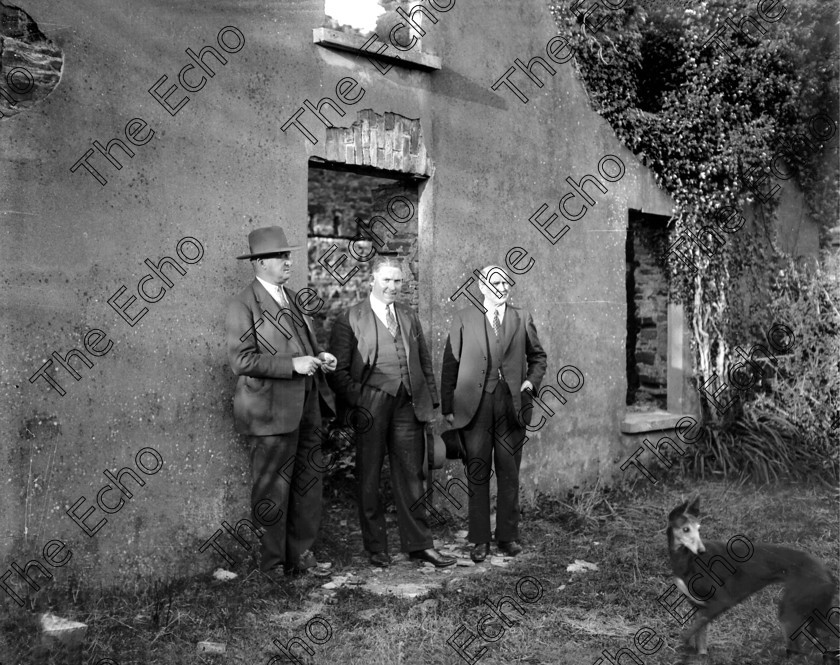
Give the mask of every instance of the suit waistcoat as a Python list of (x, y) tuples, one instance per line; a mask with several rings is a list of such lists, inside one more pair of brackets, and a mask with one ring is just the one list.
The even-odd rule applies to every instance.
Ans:
[(411, 393), (408, 362), (402, 336), (402, 330), (398, 328), (397, 335), (393, 337), (388, 329), (374, 313), (378, 341), (378, 348), (376, 361), (368, 380), (368, 384), (396, 397), (401, 383), (405, 386), (407, 393)]
[[(280, 311), (277, 319), (279, 324), (280, 320), (284, 329), (291, 329), (291, 334), (300, 347), (305, 355), (315, 356), (314, 350), (310, 342), (309, 337), (308, 327), (299, 328), (290, 314), (282, 315), (285, 311), (279, 303)], [(313, 377), (307, 375), (305, 379), (305, 391), (308, 392), (312, 389), (314, 382)], [(295, 306), (290, 304), (288, 310), (289, 313), (294, 313), (302, 318), (304, 316)], [(290, 302), (287, 293), (284, 293), (286, 300)]]
[[(303, 318), (303, 314), (298, 309), (298, 308), (290, 303), (288, 309), (285, 309), (278, 303), (279, 310), (277, 319), (279, 323), (282, 319), (284, 328), (290, 328), (294, 339), (298, 343), (305, 354), (315, 356), (314, 351), (309, 339), (308, 329), (305, 325), (300, 329), (291, 316), (291, 313)], [(284, 293), (284, 294), (288, 302), (288, 295)]]
[(495, 391), (500, 379), (500, 375), (504, 354), (503, 346), (506, 335), (510, 317), (506, 315), (500, 323), (499, 334), (497, 337), (486, 316), (483, 317), (485, 325), (484, 327), (488, 345), (488, 364), (484, 392), (491, 393)]

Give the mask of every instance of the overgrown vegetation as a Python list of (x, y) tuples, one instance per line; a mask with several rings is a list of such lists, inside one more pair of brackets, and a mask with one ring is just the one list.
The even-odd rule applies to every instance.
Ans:
[(840, 318), (840, 255), (827, 256), (823, 268), (803, 273), (792, 261), (776, 277), (774, 291), (778, 294), (767, 314), (767, 320), (787, 320), (795, 341), (789, 353), (778, 355), (773, 377), (762, 390), (754, 392), (733, 408), (734, 417), (721, 424), (707, 424), (702, 439), (679, 461), (681, 472), (693, 471), (703, 477), (710, 474), (748, 476), (764, 482), (787, 477), (835, 482), (840, 472)]
[[(527, 575), (539, 581), (544, 593), (536, 602), (522, 604), (524, 616), (505, 606), (513, 625), (507, 626), (494, 618), (484, 624), (488, 635), (502, 634), (494, 643), (477, 636), (466, 652), (473, 654), (486, 647), (479, 664), (548, 663), (555, 665), (590, 665), (606, 650), (633, 649), (633, 634), (645, 625), (664, 641), (657, 653), (640, 657), (646, 665), (670, 665), (677, 661), (679, 625), (656, 601), (672, 584), (664, 533), (667, 511), (685, 499), (700, 493), (704, 539), (726, 540), (741, 533), (754, 542), (788, 542), (815, 555), (837, 572), (837, 520), (829, 489), (768, 488), (706, 481), (652, 485), (643, 479), (633, 492), (593, 491), (574, 494), (566, 503), (546, 497), (525, 511), (523, 520), (525, 556), (508, 569), (484, 564), (485, 572), (456, 581), (452, 575), (437, 571), (418, 576), (443, 583), (424, 600), (381, 596), (353, 587), (339, 589), (331, 600), (320, 587), (327, 579), (292, 578), (275, 585), (261, 583), (243, 562), (239, 580), (222, 583), (205, 576), (159, 583), (139, 581), (114, 588), (60, 588), (54, 580), (35, 595), (34, 613), (7, 602), (0, 609), (0, 658), (14, 665), (93, 665), (107, 657), (122, 665), (192, 665), (217, 663), (263, 665), (280, 653), (273, 640), (286, 644), (295, 636), (306, 640), (305, 623), (319, 613), (331, 624), (333, 634), (324, 644), (311, 644), (314, 654), (306, 657), (299, 646), (295, 651), (302, 662), (377, 665), (464, 665), (447, 641), (462, 623), (475, 636), (478, 620), (491, 613), (484, 600), (496, 604), (504, 595), (516, 599), (516, 582)], [(708, 665), (771, 665), (784, 663), (774, 600), (779, 591), (771, 587), (725, 614), (710, 628)], [(356, 507), (348, 503), (327, 510), (318, 557), (332, 560), (337, 575), (368, 575), (370, 569), (356, 553)], [(82, 655), (71, 658), (38, 645), (37, 613), (46, 610), (89, 625)], [(200, 640), (226, 644), (224, 656), (196, 652)], [(598, 570), (571, 573), (565, 569), (577, 559), (598, 565)], [(452, 532), (436, 530), (436, 538), (448, 539)], [(455, 521), (451, 529), (464, 528), (464, 521)], [(459, 645), (471, 636), (463, 632)]]
[[(780, 226), (795, 226), (799, 220), (777, 219), (778, 192), (794, 182), (804, 191), (808, 214), (820, 223), (822, 240), (838, 221), (837, 133), (838, 85), (837, 4), (831, 0), (808, 0), (784, 5), (786, 13), (773, 23), (755, 17), (755, 3), (744, 0), (709, 0), (693, 3), (628, 0), (622, 9), (591, 15), (590, 27), (608, 13), (609, 21), (594, 35), (570, 9), (571, 2), (549, 2), (558, 24), (574, 44), (576, 67), (596, 110), (609, 122), (620, 139), (647, 165), (678, 206), (671, 230), (671, 242), (692, 233), (700, 242), (685, 244), (697, 271), (672, 255), (669, 262), (672, 298), (684, 305), (691, 329), (697, 388), (713, 377), (726, 377), (736, 344), (748, 349), (761, 341), (774, 322), (794, 328), (798, 346), (782, 360), (770, 392), (741, 396), (738, 408), (723, 416), (703, 401), (706, 438), (688, 462), (696, 472), (745, 473), (764, 480), (790, 474), (837, 479), (837, 443), (840, 436), (836, 415), (840, 410), (838, 343), (840, 298), (835, 257), (821, 269), (786, 254), (777, 232)], [(722, 209), (730, 214), (744, 210), (753, 221), (735, 232), (713, 234)], [(728, 18), (738, 21), (749, 15), (766, 31), (755, 39), (734, 32), (724, 22)], [(721, 43), (706, 42), (721, 27)], [(769, 175), (760, 185), (749, 184)]]

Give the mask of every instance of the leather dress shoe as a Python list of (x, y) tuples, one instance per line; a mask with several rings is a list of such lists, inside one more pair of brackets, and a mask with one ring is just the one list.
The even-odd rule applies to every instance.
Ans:
[(429, 548), (427, 549), (410, 552), (410, 559), (415, 560), (420, 560), (431, 563), (436, 567), (444, 567), (456, 564), (456, 558), (442, 554), (434, 548)]
[(295, 565), (284, 567), (286, 575), (300, 575), (310, 573), (320, 576), (329, 575), (329, 572), (324, 568), (319, 568), (318, 563), (312, 551), (307, 549), (300, 557)]
[(490, 542), (486, 543), (480, 543), (475, 545), (472, 549), (470, 553), (470, 557), (473, 562), (479, 563), (484, 561), (490, 552)]
[(386, 552), (374, 552), (370, 554), (370, 563), (375, 566), (380, 567), (388, 567), (391, 563), (391, 559), (390, 555)]
[(279, 584), (283, 582), (285, 575), (283, 566), (281, 565), (273, 568), (267, 571), (261, 571), (266, 581), (275, 584)]
[(298, 563), (296, 567), (303, 570), (307, 570), (316, 566), (318, 564), (312, 551), (307, 549), (300, 557)]
[(499, 542), (498, 545), (499, 550), (509, 556), (513, 557), (519, 554), (523, 549), (521, 545), (516, 541), (511, 541), (507, 542)]

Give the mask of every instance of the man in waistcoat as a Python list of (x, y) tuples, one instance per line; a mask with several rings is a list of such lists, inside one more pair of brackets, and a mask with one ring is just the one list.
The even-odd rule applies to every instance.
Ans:
[(392, 487), (397, 510), (401, 547), (413, 559), (427, 561), (438, 567), (453, 565), (456, 559), (441, 554), (434, 547), (424, 505), (416, 506), (423, 496), (426, 458), (424, 424), (433, 419), (438, 400), (431, 360), (418, 317), (409, 307), (397, 302), (403, 282), (402, 265), (396, 257), (378, 256), (374, 259), (372, 289), (369, 297), (352, 306), (337, 319), (332, 329), (330, 347), (337, 358), (337, 367), (328, 379), (343, 409), (361, 407), (370, 414), (370, 427), (356, 433), (356, 474), (359, 485), (359, 513), (364, 545), (374, 566), (387, 567), (391, 562), (388, 548), (384, 507), (380, 494), (380, 477), (386, 451), (389, 456)]
[(312, 549), (321, 519), (323, 462), (316, 430), (322, 425), (321, 418), (334, 414), (333, 395), (320, 373), (332, 371), (337, 363), (334, 356), (321, 350), (309, 321), (298, 302), (296, 292), (285, 286), (291, 275), (291, 251), (300, 247), (288, 245), (283, 228), (273, 226), (254, 230), (249, 235), (250, 252), (236, 259), (250, 259), (255, 271), (255, 280), (228, 303), (225, 326), (227, 353), (230, 365), (238, 379), (233, 400), (234, 417), (237, 430), (247, 436), (251, 448), (252, 512), (258, 528), (266, 529), (260, 540), (261, 570), (273, 579), (284, 574), (314, 571), (316, 562)]
[(474, 543), (470, 556), (474, 562), (484, 561), (490, 551), (491, 532), (490, 526), (489, 484), (492, 454), (497, 482), (497, 505), (496, 538), (499, 549), (512, 557), (523, 550), (519, 542), (519, 471), (521, 459), (521, 445), (532, 414), (531, 391), (538, 391), (547, 366), (546, 355), (540, 344), (531, 314), (508, 303), (511, 285), (506, 272), (497, 266), (487, 266), (481, 271), (480, 290), (484, 296), (483, 311), (474, 304), (457, 311), (453, 317), (443, 357), (441, 384), (442, 414), (454, 428), (461, 429), (467, 452), (466, 469), (469, 490), (469, 542)]

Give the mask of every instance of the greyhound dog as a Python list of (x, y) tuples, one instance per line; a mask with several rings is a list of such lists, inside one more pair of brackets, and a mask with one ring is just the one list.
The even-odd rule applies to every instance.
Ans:
[(752, 543), (743, 536), (734, 536), (728, 543), (700, 540), (699, 497), (673, 508), (668, 517), (667, 535), (670, 561), (676, 585), (697, 610), (697, 616), (681, 636), (688, 646), (694, 637), (697, 654), (707, 654), (706, 639), (707, 625), (718, 616), (769, 584), (783, 584), (783, 593), (779, 605), (779, 614), (787, 656), (806, 653), (801, 649), (801, 639), (807, 634), (812, 643), (823, 653), (823, 663), (840, 663), (839, 637), (840, 601), (837, 581), (824, 564), (805, 552), (782, 546)]

